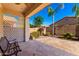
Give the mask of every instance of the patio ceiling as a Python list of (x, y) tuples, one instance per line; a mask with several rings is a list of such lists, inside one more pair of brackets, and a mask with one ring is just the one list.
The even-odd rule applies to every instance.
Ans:
[(26, 16), (30, 16), (29, 17), (38, 12), (51, 3), (4, 3), (2, 4), (3, 8), (3, 13), (10, 13), (15, 15), (22, 16), (22, 14), (25, 14)]

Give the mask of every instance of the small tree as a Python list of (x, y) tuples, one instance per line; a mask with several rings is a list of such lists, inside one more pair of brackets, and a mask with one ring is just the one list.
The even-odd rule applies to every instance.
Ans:
[(39, 16), (35, 17), (35, 19), (33, 21), (34, 26), (36, 27), (40, 27), (43, 23), (43, 17), (42, 16)]
[(32, 24), (30, 24), (30, 28), (36, 27)]
[(39, 28), (38, 31), (40, 34), (40, 35), (44, 34), (43, 33), (42, 34), (43, 28)]

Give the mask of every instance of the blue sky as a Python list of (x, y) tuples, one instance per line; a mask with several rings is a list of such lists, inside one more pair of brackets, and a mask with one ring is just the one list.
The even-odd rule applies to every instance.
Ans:
[[(59, 11), (55, 14), (54, 18), (54, 22), (58, 22), (57, 21), (62, 19), (63, 17), (70, 16), (75, 16), (75, 14), (76, 13), (72, 12), (72, 7), (75, 5), (72, 3), (66, 3), (65, 2), (64, 7), (63, 9), (59, 9)], [(36, 14), (30, 17), (29, 23), (33, 24), (33, 21), (36, 16), (42, 16), (44, 18), (44, 22), (43, 25), (47, 26), (51, 24), (52, 24), (52, 17), (51, 16), (49, 17), (47, 12), (48, 10), (48, 8), (49, 6), (48, 6)], [(50, 5), (51, 8), (52, 7), (54, 9), (60, 4), (54, 3)]]

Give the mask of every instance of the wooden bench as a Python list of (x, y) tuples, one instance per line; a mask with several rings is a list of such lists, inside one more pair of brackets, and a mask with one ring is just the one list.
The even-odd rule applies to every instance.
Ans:
[(16, 40), (8, 41), (8, 38), (7, 40), (6, 36), (2, 37), (1, 36), (0, 43), (0, 52), (2, 56), (7, 56), (16, 55), (17, 57), (18, 52), (22, 51), (21, 50), (19, 46), (17, 41)]

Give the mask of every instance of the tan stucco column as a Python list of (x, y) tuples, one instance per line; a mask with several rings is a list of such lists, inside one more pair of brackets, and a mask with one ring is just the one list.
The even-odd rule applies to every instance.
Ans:
[(30, 37), (30, 30), (29, 21), (29, 17), (26, 17), (25, 24), (26, 22), (25, 33), (25, 37), (26, 35), (25, 40), (28, 41)]
[(3, 14), (2, 9), (2, 5), (0, 3), (0, 39), (3, 35)]

